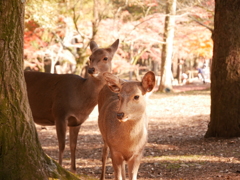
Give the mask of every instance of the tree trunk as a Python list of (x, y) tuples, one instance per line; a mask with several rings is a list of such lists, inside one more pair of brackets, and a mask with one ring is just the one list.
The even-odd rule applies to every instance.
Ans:
[(76, 177), (70, 174), (46, 155), (42, 150), (32, 118), (31, 111), (28, 102), (25, 83), (23, 73), (23, 55), (24, 9), (25, 4), (23, 0), (9, 0), (0, 2), (0, 10), (1, 14), (0, 19), (0, 179), (9, 180), (15, 180), (40, 179), (38, 180), (48, 179), (49, 177), (63, 179), (77, 179)]
[(240, 0), (234, 0), (228, 1), (216, 0), (215, 3), (214, 32), (213, 37), (214, 43), (213, 56), (211, 78), (211, 109), (210, 122), (205, 137), (240, 137), (240, 35)]
[(92, 28), (92, 36), (91, 40), (94, 41), (97, 33), (98, 31), (98, 27), (101, 20), (100, 21), (98, 10), (98, 0), (93, 0), (93, 13)]
[(178, 58), (178, 63), (177, 72), (178, 84), (182, 84), (182, 59)]
[(164, 37), (163, 37), (165, 44), (163, 44), (162, 51), (162, 55), (161, 60), (162, 58), (161, 69), (161, 82), (158, 91), (163, 92), (172, 90), (172, 72), (171, 68), (172, 60), (173, 49), (174, 31), (175, 22), (176, 6), (176, 0), (167, 0), (166, 9), (166, 14), (164, 32)]

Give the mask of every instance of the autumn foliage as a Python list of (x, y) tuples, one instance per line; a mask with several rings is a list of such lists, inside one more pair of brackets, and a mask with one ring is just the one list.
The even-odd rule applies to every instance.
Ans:
[[(106, 10), (104, 4), (98, 5), (100, 10), (104, 9), (105, 11), (98, 12), (97, 21), (92, 17), (90, 7), (95, 4), (85, 4), (86, 9), (76, 10), (72, 4), (67, 4), (64, 10), (70, 10), (72, 13), (63, 12), (63, 8), (64, 2), (60, 3), (58, 11), (59, 13), (58, 18), (54, 17), (54, 25), (50, 27), (46, 25), (41, 21), (29, 15), (25, 23), (24, 46), (26, 60), (31, 62), (36, 60), (40, 53), (42, 56), (37, 60), (42, 62), (46, 54), (46, 50), (54, 45), (70, 52), (74, 57), (77, 65), (78, 71), (73, 71), (73, 73), (79, 73), (88, 59), (88, 43), (93, 39), (104, 46), (110, 43), (114, 39), (118, 38), (122, 41), (115, 59), (124, 59), (129, 65), (133, 66), (137, 65), (146, 67), (149, 71), (153, 69), (152, 65), (154, 61), (161, 62), (161, 48), (163, 43), (163, 35), (165, 14), (163, 12), (163, 5), (154, 0), (145, 0), (139, 4), (134, 1), (128, 4), (124, 4), (120, 0), (119, 4), (111, 4), (110, 9)], [(185, 9), (180, 10), (176, 18), (175, 36), (174, 43), (174, 58), (189, 59), (193, 61), (199, 58), (204, 59), (211, 59), (213, 44), (211, 39), (212, 33), (206, 26), (212, 26), (213, 12), (214, 2), (208, 0), (198, 4), (185, 5)], [(93, 22), (98, 25), (96, 36), (92, 37)], [(68, 61), (71, 65), (71, 60), (68, 60), (59, 58), (59, 61)], [(55, 52), (54, 58), (59, 56), (58, 52)], [(84, 11), (85, 17), (81, 16)], [(177, 64), (177, 61), (172, 62)], [(194, 68), (189, 66), (189, 69)]]

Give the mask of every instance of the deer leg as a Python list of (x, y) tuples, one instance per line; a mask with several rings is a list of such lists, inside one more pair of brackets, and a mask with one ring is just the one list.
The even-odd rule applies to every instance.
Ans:
[(125, 178), (126, 177), (122, 177), (122, 169), (124, 161), (122, 155), (117, 152), (112, 152), (111, 154), (112, 158), (112, 162), (114, 170), (115, 178), (115, 180), (124, 180)]
[(104, 141), (104, 145), (102, 155), (102, 172), (100, 180), (105, 180), (106, 165), (107, 157), (109, 152), (109, 148), (105, 142)]
[(62, 165), (63, 153), (65, 148), (65, 144), (66, 130), (66, 122), (64, 121), (62, 121), (58, 119), (56, 121), (56, 127), (57, 135), (59, 146), (59, 164)]
[(74, 127), (69, 127), (70, 137), (70, 143), (71, 159), (71, 170), (74, 174), (76, 171), (76, 155), (75, 157), (76, 152), (76, 148), (78, 135), (81, 125)]
[(137, 175), (141, 160), (142, 156), (142, 155), (141, 151), (139, 155), (135, 155), (135, 156), (131, 158), (132, 159), (128, 161), (128, 170), (129, 180), (137, 180)]
[(125, 161), (122, 162), (121, 172), (123, 180), (127, 179), (126, 178), (125, 165)]

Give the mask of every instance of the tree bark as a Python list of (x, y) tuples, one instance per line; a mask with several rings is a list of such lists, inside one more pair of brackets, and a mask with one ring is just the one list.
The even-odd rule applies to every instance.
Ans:
[(5, 0), (0, 2), (0, 81), (0, 179), (9, 180), (13, 180), (40, 179), (38, 180), (48, 179), (49, 177), (63, 179), (79, 179), (66, 171), (44, 153), (41, 147), (31, 113), (27, 97), (26, 87), (23, 74), (23, 52), (24, 12), (24, 7), (25, 5), (24, 0)]
[(220, 0), (216, 0), (215, 3), (214, 32), (213, 36), (214, 44), (212, 65), (211, 80), (211, 109), (210, 122), (205, 137), (240, 137), (240, 35), (240, 0), (232, 0), (226, 1)]
[(162, 54), (161, 61), (162, 59), (161, 66), (161, 80), (160, 85), (158, 91), (163, 92), (172, 90), (172, 72), (171, 68), (172, 60), (173, 49), (174, 33), (175, 20), (176, 10), (176, 0), (167, 0), (166, 9), (166, 14), (164, 31), (164, 35), (163, 39), (165, 43), (162, 48)]

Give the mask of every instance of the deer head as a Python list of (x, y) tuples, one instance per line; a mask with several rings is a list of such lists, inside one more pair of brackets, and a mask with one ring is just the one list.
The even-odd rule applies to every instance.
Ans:
[(141, 82), (126, 82), (111, 74), (112, 73), (107, 73), (107, 72), (103, 74), (104, 77), (110, 90), (116, 93), (118, 93), (119, 103), (119, 107), (117, 113), (117, 119), (121, 122), (125, 122), (131, 120), (136, 120), (141, 119), (145, 111), (146, 107), (146, 93), (152, 91), (155, 85), (155, 76), (153, 72), (149, 71), (144, 76)]
[(88, 73), (92, 76), (98, 78), (103, 75), (101, 74), (104, 72), (111, 72), (111, 62), (115, 52), (116, 52), (119, 44), (119, 39), (117, 39), (112, 45), (106, 48), (99, 48), (97, 44), (93, 41), (90, 42), (90, 48), (92, 52), (91, 56), (89, 58), (90, 62), (88, 70)]

